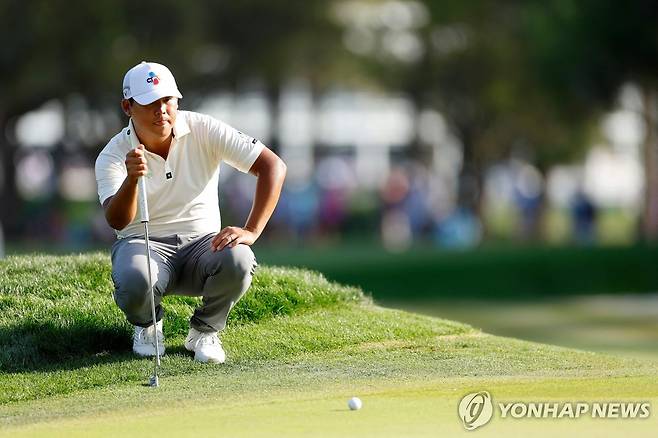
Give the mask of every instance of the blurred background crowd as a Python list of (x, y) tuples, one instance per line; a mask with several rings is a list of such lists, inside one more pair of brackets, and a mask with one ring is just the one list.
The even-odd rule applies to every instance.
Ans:
[[(0, 222), (9, 250), (52, 247), (76, 250), (104, 247), (114, 239), (97, 200), (93, 166), (100, 149), (128, 122), (119, 107), (121, 81), (126, 70), (142, 60), (161, 62), (171, 68), (183, 93), (180, 108), (208, 113), (263, 141), (287, 161), (289, 172), (281, 202), (262, 241), (310, 245), (351, 241), (381, 242), (389, 251), (403, 251), (420, 242), (443, 248), (475, 247), (487, 242), (625, 245), (656, 238), (658, 230), (658, 9), (654, 1), (568, 0), (525, 1), (383, 0), (240, 1), (142, 2), (107, 0), (84, 2), (1, 0), (2, 27), (0, 125)], [(242, 224), (250, 208), (255, 179), (222, 165), (219, 191), (224, 224)]]

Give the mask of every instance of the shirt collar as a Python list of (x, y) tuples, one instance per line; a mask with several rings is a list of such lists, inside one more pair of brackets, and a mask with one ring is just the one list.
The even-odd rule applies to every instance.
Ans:
[(128, 139), (131, 145), (131, 149), (136, 149), (139, 145), (139, 141), (135, 132), (134, 126), (131, 118), (130, 117), (126, 133), (128, 137)]
[(177, 115), (176, 122), (173, 129), (174, 134), (175, 138), (179, 139), (184, 136), (190, 133), (190, 129), (186, 119), (183, 114), (179, 111)]
[[(174, 138), (179, 139), (184, 136), (190, 133), (190, 129), (183, 115), (179, 112), (177, 116), (175, 126), (174, 124), (173, 130)], [(134, 126), (131, 118), (130, 117), (126, 133), (128, 136), (131, 144), (131, 148), (134, 149), (139, 146), (139, 141), (135, 132)]]

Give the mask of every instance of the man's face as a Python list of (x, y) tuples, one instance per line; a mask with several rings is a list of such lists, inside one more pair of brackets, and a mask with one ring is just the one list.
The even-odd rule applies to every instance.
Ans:
[(164, 97), (146, 105), (142, 105), (134, 101), (130, 104), (127, 100), (123, 106), (125, 113), (131, 117), (136, 128), (140, 134), (162, 138), (169, 137), (171, 134), (176, 121), (178, 106), (178, 98), (174, 97)]

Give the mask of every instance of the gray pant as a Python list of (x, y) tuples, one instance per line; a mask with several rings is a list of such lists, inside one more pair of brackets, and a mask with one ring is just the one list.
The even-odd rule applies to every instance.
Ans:
[[(151, 261), (151, 270), (155, 297), (156, 319), (159, 321), (164, 313), (160, 304), (163, 296), (171, 294), (194, 296), (203, 296), (202, 305), (196, 309), (190, 320), (190, 326), (202, 332), (211, 332), (224, 330), (229, 311), (248, 289), (257, 264), (253, 253), (249, 246), (240, 244), (232, 248), (225, 247), (222, 251), (212, 252), (211, 241), (215, 233), (199, 236), (189, 236), (175, 235), (163, 238), (150, 237)], [(146, 266), (145, 242), (143, 237), (118, 239), (112, 247), (112, 277), (115, 287), (114, 298), (116, 303), (133, 325), (145, 327), (152, 325), (152, 316)]]

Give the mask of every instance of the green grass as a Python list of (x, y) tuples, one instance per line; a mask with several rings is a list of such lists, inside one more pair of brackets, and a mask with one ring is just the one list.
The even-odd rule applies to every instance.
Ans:
[(527, 299), (585, 294), (641, 292), (654, 292), (658, 290), (658, 271), (654, 266), (658, 253), (658, 245), (612, 246), (504, 246), (492, 245), (474, 249), (448, 250), (422, 244), (402, 253), (392, 253), (371, 244), (347, 243), (343, 245), (293, 248), (283, 245), (255, 249), (259, 259), (263, 263), (302, 267), (320, 271), (331, 280), (358, 286), (373, 293), (375, 299), (421, 300), (478, 298), (483, 299)]
[[(37, 255), (33, 256), (10, 257), (0, 263), (0, 371), (26, 370), (48, 366), (59, 366), (64, 361), (87, 358), (91, 355), (102, 355), (109, 351), (129, 351), (130, 345), (128, 341), (132, 332), (120, 310), (113, 303), (110, 265), (107, 257), (100, 254), (61, 257)], [(229, 318), (229, 324), (244, 324), (311, 309), (326, 308), (336, 305), (369, 301), (360, 290), (330, 283), (319, 274), (296, 269), (260, 268), (248, 295), (238, 303)], [(166, 299), (165, 334), (169, 337), (179, 337), (187, 334), (189, 318), (194, 307), (201, 301), (197, 298), (173, 296)]]
[(383, 301), (387, 306), (437, 317), (465, 322), (481, 329), (491, 334), (521, 338), (525, 340), (591, 350), (605, 353), (654, 359), (658, 361), (658, 294), (624, 294), (588, 295), (527, 300), (502, 301), (493, 299), (483, 300), (446, 300)]
[[(658, 363), (650, 361), (617, 357), (488, 335), (465, 324), (379, 307), (358, 289), (329, 282), (320, 274), (302, 270), (260, 266), (249, 294), (235, 307), (222, 338), (229, 358), (223, 366), (198, 365), (181, 345), (196, 298), (170, 297), (164, 298), (167, 354), (163, 360), (158, 390), (146, 386), (153, 361), (134, 357), (130, 351), (131, 328), (112, 301), (109, 258), (101, 254), (74, 256), (13, 256), (0, 263), (0, 436), (39, 436), (46, 433), (65, 436), (146, 435), (154, 426), (175, 435), (294, 436), (322, 435), (409, 436), (434, 435), (435, 431), (460, 432), (455, 410), (461, 396), (472, 389), (488, 389), (504, 397), (562, 397), (651, 398), (658, 394)], [(365, 402), (364, 410), (350, 414), (344, 406), (348, 397), (357, 393)], [(645, 422), (643, 427), (655, 428), (655, 422)]]

